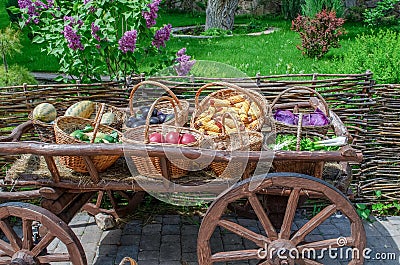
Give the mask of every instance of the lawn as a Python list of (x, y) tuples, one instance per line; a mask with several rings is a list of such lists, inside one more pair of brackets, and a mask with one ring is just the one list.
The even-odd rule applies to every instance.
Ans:
[[(358, 23), (345, 23), (347, 34), (342, 37), (341, 48), (332, 49), (326, 56), (319, 60), (304, 57), (296, 47), (301, 42), (298, 33), (290, 31), (291, 22), (277, 18), (265, 17), (260, 18), (236, 17), (235, 24), (246, 24), (250, 22), (256, 22), (263, 26), (273, 27), (277, 30), (271, 34), (258, 36), (240, 36), (220, 37), (209, 39), (177, 38), (172, 38), (166, 47), (173, 53), (183, 47), (187, 47), (187, 53), (197, 60), (210, 60), (225, 63), (235, 67), (252, 77), (258, 73), (265, 75), (295, 73), (343, 73), (340, 60), (334, 58), (341, 58), (345, 55), (357, 35), (364, 33), (369, 34), (370, 30)], [(31, 44), (25, 33), (22, 42), (24, 48), (21, 54), (17, 54), (8, 61), (20, 64), (32, 71), (57, 71), (58, 67), (56, 59), (41, 52), (40, 46)], [(158, 20), (159, 25), (170, 23), (174, 26), (201, 25), (205, 23), (205, 14), (165, 13), (161, 13)], [(8, 17), (4, 9), (5, 0), (0, 0), (0, 28), (7, 25)], [(367, 71), (366, 67), (349, 71), (353, 73)]]

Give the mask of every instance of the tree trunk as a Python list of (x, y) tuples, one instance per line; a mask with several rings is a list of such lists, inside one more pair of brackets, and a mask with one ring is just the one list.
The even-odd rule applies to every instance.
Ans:
[(208, 5), (206, 11), (206, 22), (205, 29), (215, 28), (219, 28), (225, 30), (233, 30), (235, 12), (238, 5), (239, 0), (209, 0)]
[(8, 66), (6, 58), (6, 53), (5, 55), (4, 51), (2, 51), (2, 55), (4, 67), (6, 74), (8, 71)]

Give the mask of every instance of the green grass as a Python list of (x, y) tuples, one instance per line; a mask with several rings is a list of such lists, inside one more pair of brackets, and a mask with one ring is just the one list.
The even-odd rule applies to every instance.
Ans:
[[(262, 25), (276, 27), (277, 31), (269, 35), (255, 36), (241, 36), (221, 37), (210, 39), (172, 38), (166, 48), (173, 53), (185, 46), (189, 55), (198, 60), (210, 60), (225, 63), (237, 68), (252, 77), (258, 72), (262, 75), (297, 73), (340, 73), (337, 66), (341, 63), (333, 58), (343, 57), (349, 46), (358, 34), (370, 32), (359, 23), (345, 23), (347, 34), (342, 37), (341, 48), (333, 49), (325, 56), (319, 60), (304, 57), (296, 47), (301, 41), (298, 34), (290, 30), (291, 22), (271, 17), (253, 18), (244, 16), (240, 16), (234, 19), (236, 24), (245, 24), (255, 20)], [(21, 54), (17, 54), (9, 60), (10, 64), (16, 63), (24, 66), (33, 71), (57, 71), (58, 64), (56, 59), (41, 52), (39, 46), (31, 44), (25, 32), (22, 42), (24, 47)], [(205, 14), (166, 13), (162, 12), (159, 17), (158, 25), (170, 23), (174, 26), (201, 25), (205, 23)], [(0, 0), (0, 28), (8, 25), (8, 17), (4, 7), (6, 0)]]
[[(36, 71), (51, 72), (59, 70), (58, 62), (55, 58), (46, 54), (46, 52), (41, 52), (41, 46), (32, 44), (30, 40), (27, 36), (27, 32), (24, 31), (23, 38), (21, 39), (21, 43), (23, 46), (21, 53), (13, 55), (13, 57), (8, 59), (8, 64), (17, 64), (21, 65), (25, 67), (31, 71)], [(6, 0), (0, 0), (0, 28), (3, 28), (11, 24), (10, 23), (9, 18), (5, 8)]]

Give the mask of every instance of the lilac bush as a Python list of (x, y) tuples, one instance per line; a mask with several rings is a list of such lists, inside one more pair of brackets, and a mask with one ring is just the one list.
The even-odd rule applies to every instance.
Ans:
[(174, 68), (176, 72), (179, 76), (185, 76), (189, 73), (193, 66), (196, 62), (196, 60), (191, 60), (191, 56), (187, 55), (186, 52), (186, 48), (181, 48), (176, 54), (177, 58), (176, 59), (177, 65), (174, 66)]
[[(170, 24), (159, 27), (155, 27), (161, 0), (139, 0), (133, 1), (119, 0), (105, 1), (83, 0), (18, 0), (23, 19), (20, 23), (21, 27), (29, 27), (34, 37), (33, 41), (37, 43), (43, 43), (48, 54), (53, 55), (59, 59), (60, 65), (60, 71), (84, 82), (90, 82), (94, 80), (101, 80), (101, 76), (109, 76), (114, 80), (128, 80), (129, 76), (141, 73), (150, 74), (173, 63), (174, 57), (167, 54), (166, 43), (170, 38), (172, 26)], [(149, 67), (148, 61), (150, 57), (152, 63)]]

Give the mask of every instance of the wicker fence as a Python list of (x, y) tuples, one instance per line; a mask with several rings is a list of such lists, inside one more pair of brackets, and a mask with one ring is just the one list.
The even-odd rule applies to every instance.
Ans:
[[(339, 116), (347, 126), (353, 138), (353, 146), (363, 151), (365, 158), (363, 164), (353, 165), (353, 181), (352, 185), (357, 191), (357, 199), (365, 201), (375, 199), (374, 190), (381, 190), (388, 200), (400, 199), (400, 195), (398, 191), (400, 184), (398, 177), (400, 170), (399, 156), (400, 146), (400, 118), (397, 110), (400, 106), (400, 98), (396, 94), (400, 90), (400, 86), (378, 86), (374, 84), (372, 72), (367, 72), (363, 74), (342, 75), (328, 74), (311, 74), (268, 76), (257, 76), (245, 79), (239, 78), (201, 78), (193, 77), (186, 79), (175, 77), (164, 77), (154, 78), (168, 85), (178, 95), (191, 101), (200, 85), (214, 81), (223, 81), (232, 82), (251, 89), (258, 89), (270, 101), (279, 93), (290, 86), (306, 86), (314, 88), (322, 94), (330, 106)], [(14, 87), (0, 88), (0, 136), (6, 135), (15, 126), (26, 120), (29, 113), (36, 105), (42, 102), (53, 103), (61, 114), (68, 106), (77, 101), (84, 99), (107, 103), (119, 107), (128, 107), (130, 89), (111, 83), (103, 84), (52, 85), (18, 86)], [(0, 160), (0, 168), (10, 162), (13, 158), (2, 156)], [(287, 102), (294, 99), (287, 97)], [(139, 79), (133, 81), (139, 83)], [(209, 90), (204, 93), (212, 92)], [(35, 137), (31, 135), (27, 137)]]

